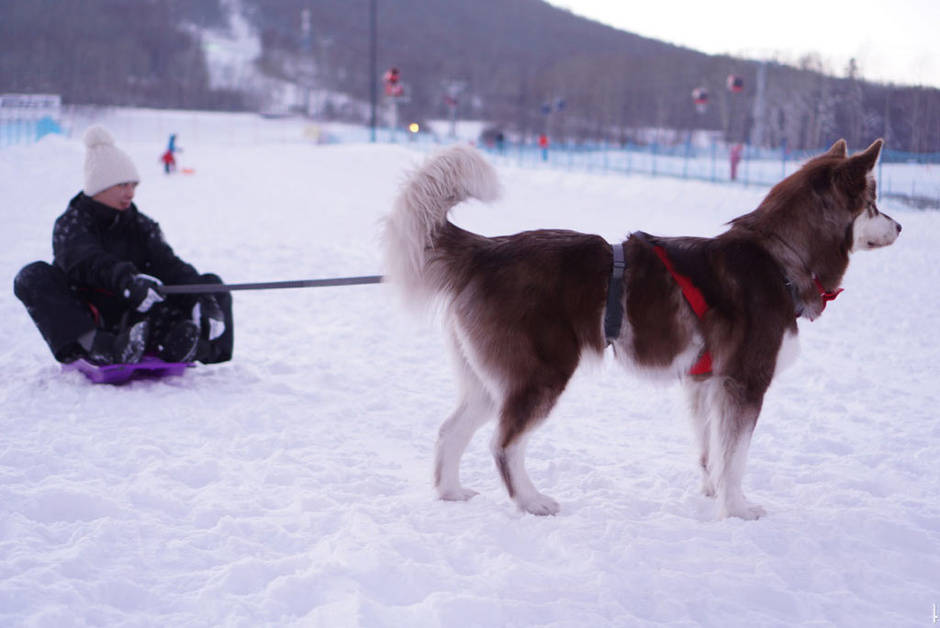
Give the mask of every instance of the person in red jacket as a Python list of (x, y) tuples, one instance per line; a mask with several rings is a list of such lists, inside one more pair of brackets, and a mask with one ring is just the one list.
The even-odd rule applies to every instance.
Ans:
[(223, 283), (217, 275), (201, 273), (177, 256), (165, 240), (158, 224), (138, 210), (132, 199), (141, 176), (128, 155), (116, 147), (110, 133), (101, 126), (89, 128), (84, 139), (86, 146), (84, 189), (72, 198), (66, 211), (56, 221), (53, 232), (54, 264), (38, 261), (25, 266), (14, 279), (14, 293), (23, 303), (56, 359), (66, 363), (82, 358), (98, 364), (135, 363), (147, 352), (169, 362), (200, 361), (205, 363), (226, 361), (232, 356), (233, 330), (230, 294), (174, 295), (164, 298), (159, 289), (161, 284)]
[(175, 152), (183, 150), (180, 148), (176, 147), (176, 133), (170, 135), (167, 149), (161, 156), (160, 160), (164, 165), (164, 170), (166, 174), (169, 174), (176, 171), (177, 164), (175, 158)]
[(176, 161), (174, 155), (172, 151), (168, 149), (161, 156), (160, 160), (164, 165), (164, 170), (167, 175), (176, 170)]
[(742, 157), (743, 145), (738, 142), (731, 147), (729, 154), (730, 162), (730, 179), (734, 182), (737, 178), (738, 167)]
[(541, 150), (542, 156), (543, 161), (547, 161), (548, 157), (549, 139), (546, 133), (541, 133), (538, 139), (538, 144)]

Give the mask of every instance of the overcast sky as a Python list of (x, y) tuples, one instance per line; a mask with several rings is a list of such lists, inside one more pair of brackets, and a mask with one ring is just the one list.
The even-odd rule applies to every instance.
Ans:
[(693, 1), (689, 0), (645, 0), (640, 2), (617, 0), (549, 0), (552, 4), (623, 30), (712, 54), (723, 53), (757, 59), (773, 58), (792, 63), (807, 53), (817, 52), (832, 73), (843, 77), (850, 58), (856, 58), (863, 77), (869, 80), (940, 87), (940, 0), (792, 0), (771, 2), (732, 0)]

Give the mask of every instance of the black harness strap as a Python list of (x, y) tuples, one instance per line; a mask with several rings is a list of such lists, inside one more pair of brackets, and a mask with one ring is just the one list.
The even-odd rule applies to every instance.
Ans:
[(620, 335), (623, 317), (622, 297), (623, 289), (623, 278), (626, 266), (623, 244), (611, 244), (613, 255), (613, 264), (609, 283), (604, 320), (604, 332), (608, 345)]

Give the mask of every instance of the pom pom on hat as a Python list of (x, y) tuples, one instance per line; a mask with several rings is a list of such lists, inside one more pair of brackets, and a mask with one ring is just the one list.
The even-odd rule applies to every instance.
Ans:
[(104, 144), (113, 146), (115, 143), (113, 137), (107, 129), (100, 125), (96, 125), (87, 129), (84, 138), (84, 142), (87, 147), (91, 147)]
[(125, 152), (116, 147), (112, 135), (102, 126), (96, 125), (89, 128), (84, 135), (84, 142), (86, 146), (86, 153), (84, 165), (84, 193), (88, 196), (93, 196), (108, 188), (121, 183), (140, 181), (140, 176), (133, 162)]

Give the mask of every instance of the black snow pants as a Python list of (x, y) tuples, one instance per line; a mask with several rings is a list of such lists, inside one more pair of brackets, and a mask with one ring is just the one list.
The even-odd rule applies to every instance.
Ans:
[[(86, 353), (77, 340), (92, 330), (101, 329), (115, 334), (143, 319), (149, 320), (150, 332), (146, 352), (155, 352), (155, 347), (176, 324), (189, 318), (194, 297), (185, 295), (170, 295), (162, 302), (155, 304), (145, 314), (129, 308), (118, 317), (111, 316), (112, 320), (105, 320), (86, 296), (69, 286), (65, 273), (58, 267), (39, 260), (26, 266), (15, 276), (14, 293), (23, 303), (55, 358), (60, 362), (72, 362)], [(194, 359), (203, 363), (216, 363), (231, 360), (234, 340), (231, 294), (215, 292), (214, 296), (225, 315), (225, 332), (216, 339), (209, 341), (204, 330)], [(198, 283), (223, 283), (216, 274), (203, 274), (198, 277)]]

